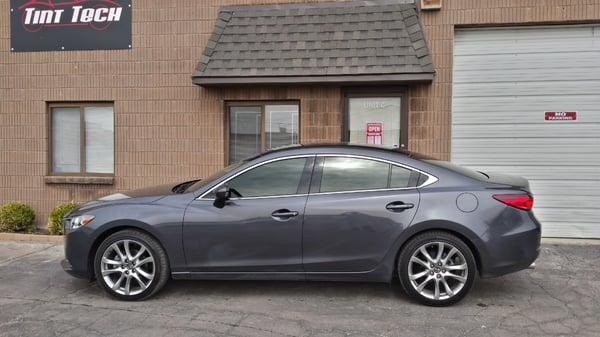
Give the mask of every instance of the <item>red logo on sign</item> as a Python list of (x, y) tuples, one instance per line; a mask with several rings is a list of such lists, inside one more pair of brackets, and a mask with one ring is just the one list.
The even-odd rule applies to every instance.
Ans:
[(382, 145), (383, 143), (383, 123), (381, 122), (368, 122), (366, 126), (366, 142), (367, 144), (376, 145)]
[(577, 120), (577, 112), (545, 112), (545, 120), (548, 121), (573, 121)]

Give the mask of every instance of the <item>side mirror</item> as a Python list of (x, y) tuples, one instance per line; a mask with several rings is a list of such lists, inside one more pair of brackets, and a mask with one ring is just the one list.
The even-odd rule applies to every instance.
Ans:
[(225, 206), (226, 202), (230, 197), (230, 191), (228, 186), (226, 185), (219, 187), (215, 192), (215, 199), (213, 205), (218, 208), (222, 208)]

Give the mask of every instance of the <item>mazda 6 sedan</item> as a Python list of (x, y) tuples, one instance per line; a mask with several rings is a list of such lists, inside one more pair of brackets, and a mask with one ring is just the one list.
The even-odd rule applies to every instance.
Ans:
[(517, 177), (472, 171), (452, 164), (397, 150), (349, 145), (320, 145), (316, 146), (297, 146), (271, 151), (232, 165), (207, 179), (114, 194), (84, 205), (65, 217), (64, 223), (66, 235), (64, 269), (74, 276), (93, 279), (110, 295), (123, 300), (142, 300), (158, 292), (169, 279), (257, 279), (382, 282), (397, 280), (409, 297), (423, 304), (441, 306), (456, 303), (467, 294), (476, 276), (493, 277), (528, 268), (539, 254), (541, 226), (532, 213), (533, 200), (527, 180)]

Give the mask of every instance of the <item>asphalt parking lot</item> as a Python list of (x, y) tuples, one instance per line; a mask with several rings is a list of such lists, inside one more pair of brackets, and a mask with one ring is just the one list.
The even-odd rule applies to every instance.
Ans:
[(145, 302), (119, 302), (106, 297), (95, 284), (72, 278), (62, 271), (59, 263), (63, 253), (62, 245), (39, 243), (0, 241), (0, 336), (238, 336), (600, 336), (600, 245), (544, 245), (536, 270), (529, 270), (495, 279), (477, 280), (471, 294), (462, 302), (451, 308), (429, 308), (409, 302), (396, 285), (353, 283), (341, 283), (210, 281), (171, 281), (159, 295)]

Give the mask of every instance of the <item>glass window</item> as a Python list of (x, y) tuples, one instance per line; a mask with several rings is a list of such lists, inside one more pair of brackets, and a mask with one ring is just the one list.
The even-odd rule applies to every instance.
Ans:
[(250, 157), (254, 156), (264, 151), (275, 148), (299, 143), (299, 104), (263, 104), (265, 103), (239, 104), (233, 103), (229, 105), (229, 162), (232, 163)]
[(404, 188), (409, 187), (410, 183), (410, 178), (412, 171), (401, 167), (392, 165), (390, 180), (390, 188)]
[(390, 168), (390, 164), (366, 159), (342, 157), (325, 157), (322, 174), (320, 192), (329, 192), (344, 191), (361, 190), (380, 189), (387, 188)]
[(349, 143), (360, 144), (379, 145), (389, 147), (402, 147), (400, 142), (401, 122), (401, 97), (360, 97), (360, 98), (348, 98), (349, 130)]
[(232, 179), (227, 183), (232, 191), (232, 197), (257, 197), (266, 196), (289, 195), (296, 194), (303, 174), (306, 162), (306, 158), (296, 158), (292, 159), (282, 160), (262, 165), (238, 176)]
[(52, 173), (65, 173), (80, 174), (91, 173), (110, 174), (114, 173), (114, 116), (112, 106), (98, 105), (78, 105), (70, 104), (64, 107), (54, 106), (50, 108), (51, 120), (51, 148), (52, 160), (51, 169)]

